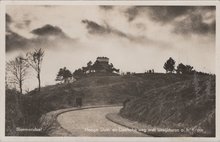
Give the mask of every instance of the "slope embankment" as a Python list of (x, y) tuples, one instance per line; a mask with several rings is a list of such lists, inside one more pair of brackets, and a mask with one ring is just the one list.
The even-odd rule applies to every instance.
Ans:
[(182, 81), (171, 84), (144, 92), (143, 96), (130, 100), (120, 111), (120, 115), (123, 117), (133, 121), (137, 121), (143, 123), (152, 127), (168, 128), (186, 129), (191, 136), (215, 136), (215, 76), (199, 76), (201, 77), (193, 78), (190, 80)]

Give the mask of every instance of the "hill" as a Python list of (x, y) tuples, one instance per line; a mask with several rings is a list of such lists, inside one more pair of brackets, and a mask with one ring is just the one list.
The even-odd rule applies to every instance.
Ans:
[[(192, 136), (215, 136), (215, 77), (207, 75), (200, 75), (197, 79), (193, 78), (189, 80), (174, 83), (148, 91), (144, 92), (143, 96), (132, 100), (127, 103), (120, 111), (120, 115), (131, 120), (141, 122), (147, 124), (151, 126), (162, 128), (175, 128), (184, 129), (189, 128)], [(203, 130), (203, 132), (196, 132), (197, 129)]]
[[(32, 91), (25, 95), (20, 95), (19, 100), (19, 107), (21, 112), (24, 119), (18, 122), (23, 124), (21, 125), (33, 127), (38, 125), (38, 120), (42, 114), (55, 110), (72, 107), (76, 106), (76, 98), (82, 98), (83, 105), (102, 105), (117, 104), (122, 105), (125, 100), (129, 99), (131, 100), (126, 107), (122, 109), (121, 114), (124, 117), (135, 120), (141, 121), (145, 121), (144, 117), (147, 113), (151, 112), (155, 112), (158, 108), (157, 104), (163, 99), (167, 106), (179, 106), (177, 102), (181, 103), (182, 101), (187, 102), (187, 96), (190, 98), (190, 95), (187, 95), (185, 99), (180, 97), (174, 97), (168, 93), (162, 94), (167, 90), (169, 92), (178, 93), (175, 91), (180, 90), (185, 86), (184, 88), (189, 88), (193, 85), (191, 85), (186, 82), (192, 82), (193, 75), (162, 74), (158, 73), (148, 74), (140, 74), (126, 75), (122, 76), (115, 74), (96, 74), (92, 73), (87, 75), (81, 79), (69, 84), (59, 84), (43, 87), (39, 93), (37, 89)], [(148, 117), (147, 121), (148, 120), (152, 120), (152, 124), (158, 124), (154, 121), (158, 120), (153, 117)], [(209, 102), (203, 101), (209, 105), (213, 105), (213, 100), (207, 101)], [(10, 104), (16, 103), (11, 100), (5, 100)], [(6, 95), (10, 95), (8, 92), (11, 92), (6, 90)], [(188, 89), (188, 93), (190, 94), (192, 90)], [(173, 99), (174, 103), (167, 101)], [(156, 117), (160, 114), (156, 112), (155, 116)], [(213, 91), (210, 96), (214, 95)], [(177, 90), (169, 90), (176, 88)], [(203, 76), (198, 78), (204, 78)], [(181, 94), (186, 94), (187, 90), (186, 92)], [(200, 105), (206, 105), (205, 103)], [(149, 106), (148, 110), (146, 106)], [(144, 115), (138, 116), (136, 116), (142, 114)], [(28, 135), (27, 133), (22, 135)], [(211, 108), (207, 109), (210, 110)], [(159, 118), (163, 119), (162, 117)]]
[(40, 104), (38, 105), (43, 108), (39, 109), (46, 112), (48, 111), (75, 106), (75, 101), (76, 97), (82, 97), (83, 105), (91, 105), (114, 104), (122, 104), (123, 101), (128, 98), (133, 98), (140, 97), (143, 93), (152, 89), (160, 87), (170, 83), (177, 82), (183, 80), (188, 80), (191, 76), (185, 76), (170, 74), (139, 74), (135, 75), (120, 76), (112, 75), (94, 75), (88, 76), (73, 83), (67, 84), (60, 84), (44, 87), (42, 88), (40, 93), (36, 91), (32, 91), (27, 95), (30, 99), (39, 100)]
[(177, 82), (181, 80), (186, 80), (190, 78), (190, 76), (183, 76), (172, 74), (145, 74), (129, 75), (121, 76), (114, 74), (90, 74), (85, 77), (72, 83), (68, 84), (60, 84), (43, 87), (39, 93), (37, 89), (32, 91), (28, 94), (22, 97), (21, 103), (23, 110), (24, 114), (28, 120), (35, 122), (41, 115), (50, 111), (66, 108), (72, 107), (76, 106), (76, 98), (81, 96), (83, 105), (99, 105), (118, 104), (122, 105), (125, 99), (139, 97), (146, 91), (155, 88), (163, 86), (170, 83)]

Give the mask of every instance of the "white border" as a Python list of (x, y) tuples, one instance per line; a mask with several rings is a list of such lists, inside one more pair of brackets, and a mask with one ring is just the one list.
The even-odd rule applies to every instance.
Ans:
[[(216, 142), (220, 142), (220, 130), (219, 132), (220, 124), (219, 118), (220, 102), (220, 98), (218, 95), (220, 91), (218, 87), (220, 78), (219, 76), (220, 68), (220, 64), (217, 62), (220, 61), (220, 51), (219, 49), (220, 45), (220, 41), (217, 40), (220, 39), (220, 1), (2, 1), (0, 0), (0, 102), (0, 117), (0, 127), (0, 141), (18, 141), (16, 142), (25, 141), (64, 141), (62, 142), (71, 141), (81, 142), (90, 141), (102, 142), (104, 141), (109, 142), (116, 141), (120, 141), (134, 142), (139, 141), (141, 142), (146, 141), (150, 141), (154, 142), (161, 141), (167, 142), (172, 141), (180, 142), (185, 141), (190, 141), (211, 142), (209, 141)], [(209, 138), (179, 137), (172, 137), (168, 138), (164, 137), (158, 138), (160, 137), (146, 137), (142, 138), (136, 137), (129, 138), (123, 137), (20, 137), (22, 136), (16, 137), (5, 137), (5, 81), (4, 83), (5, 75), (5, 9), (6, 5), (186, 5), (201, 6), (212, 5), (216, 6), (216, 138)]]

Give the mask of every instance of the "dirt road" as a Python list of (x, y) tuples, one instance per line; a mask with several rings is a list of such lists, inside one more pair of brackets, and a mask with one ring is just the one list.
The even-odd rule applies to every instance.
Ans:
[(57, 120), (63, 128), (67, 130), (73, 134), (73, 136), (89, 136), (118, 137), (146, 137), (147, 135), (141, 133), (134, 130), (130, 129), (127, 128), (112, 122), (105, 118), (105, 115), (109, 113), (118, 113), (121, 107), (103, 107), (101, 108), (95, 108), (80, 110), (67, 112), (62, 114), (58, 116)]

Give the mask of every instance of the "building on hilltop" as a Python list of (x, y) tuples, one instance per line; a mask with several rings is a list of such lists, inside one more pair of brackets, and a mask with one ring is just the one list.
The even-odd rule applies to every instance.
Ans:
[(114, 68), (113, 64), (109, 64), (109, 58), (105, 57), (97, 57), (96, 61), (95, 62), (92, 67), (92, 70), (93, 68), (94, 72), (98, 72), (113, 73), (114, 71), (117, 72), (120, 70)]
[(104, 63), (108, 64), (109, 62), (109, 58), (105, 57), (97, 57), (96, 61), (101, 62), (99, 63)]
[(75, 70), (74, 75), (74, 77), (79, 78), (87, 74), (92, 73), (119, 73), (119, 69), (114, 68), (114, 67), (112, 63), (109, 63), (109, 58), (105, 57), (97, 57), (95, 62), (93, 64), (92, 61), (90, 61), (88, 62), (86, 67), (82, 67), (81, 69)]

